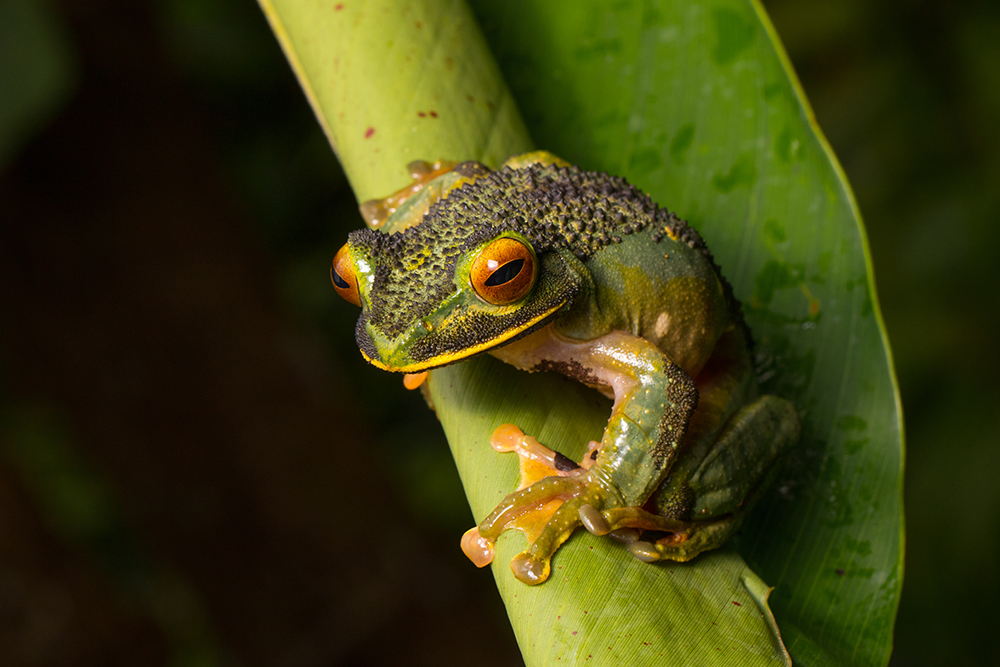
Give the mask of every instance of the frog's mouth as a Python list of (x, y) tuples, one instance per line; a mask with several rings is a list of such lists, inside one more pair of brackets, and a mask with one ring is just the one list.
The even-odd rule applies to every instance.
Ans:
[[(392, 344), (380, 346), (363, 321), (359, 321), (356, 337), (362, 354), (367, 361), (380, 369), (392, 372), (417, 373), (452, 364), (482, 354), (516, 340), (536, 330), (547, 323), (569, 300), (563, 300), (540, 312), (534, 312), (530, 318), (523, 319), (524, 310), (504, 314), (466, 313), (460, 319), (460, 323), (429, 331), (419, 325), (412, 328)], [(486, 336), (482, 342), (469, 342), (475, 336)], [(380, 354), (380, 348), (387, 351)]]

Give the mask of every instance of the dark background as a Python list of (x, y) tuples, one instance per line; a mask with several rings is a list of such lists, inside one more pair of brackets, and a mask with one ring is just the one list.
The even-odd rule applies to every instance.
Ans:
[[(399, 378), (367, 368), (353, 344), (354, 308), (336, 298), (325, 275), (348, 230), (362, 226), (352, 194), (256, 4), (247, 0), (63, 0), (0, 0), (0, 662), (4, 665), (515, 665), (520, 659), (491, 577), (471, 567), (457, 548), (457, 537), (473, 523), (442, 435), (418, 395), (403, 391)], [(854, 186), (867, 227), (883, 311), (894, 351), (907, 424), (907, 558), (893, 666), (998, 663), (996, 599), (1000, 598), (1000, 452), (997, 255), (1000, 202), (1000, 4), (988, 1), (765, 1), (824, 129)]]

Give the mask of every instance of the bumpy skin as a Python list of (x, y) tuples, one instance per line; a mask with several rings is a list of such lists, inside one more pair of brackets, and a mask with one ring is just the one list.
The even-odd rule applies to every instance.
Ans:
[[(472, 162), (459, 165), (419, 224), (390, 218), (386, 226), (406, 228), (395, 235), (366, 229), (350, 234), (348, 252), (358, 280), (363, 309), (355, 334), (365, 358), (383, 369), (411, 373), (452, 363), (485, 352), (528, 371), (554, 370), (593, 386), (616, 398), (595, 462), (568, 473), (558, 472), (507, 497), (473, 534), (488, 563), (496, 537), (530, 510), (557, 496), (565, 502), (532, 533), (534, 541), (512, 564), (515, 574), (528, 584), (547, 579), (553, 553), (581, 521), (595, 533), (617, 532), (641, 560), (686, 560), (725, 541), (778, 456), (798, 439), (798, 420), (791, 403), (772, 396), (758, 397), (751, 361), (751, 342), (737, 303), (698, 233), (620, 177), (580, 170), (545, 152), (514, 158), (497, 172)], [(470, 267), (479, 252), (500, 235), (530, 243), (540, 269), (532, 291), (515, 303), (498, 307), (481, 300), (470, 286)], [(667, 534), (655, 543), (632, 539), (645, 529)]]

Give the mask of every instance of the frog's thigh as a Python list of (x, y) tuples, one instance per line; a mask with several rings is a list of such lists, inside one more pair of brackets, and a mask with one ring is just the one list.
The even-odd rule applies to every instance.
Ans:
[(797, 440), (799, 429), (797, 415), (791, 403), (775, 396), (763, 396), (734, 415), (712, 445), (701, 455), (681, 456), (672, 468), (668, 488), (655, 499), (660, 515), (637, 508), (612, 509), (602, 513), (611, 529), (634, 528), (667, 532), (656, 544), (638, 541), (628, 546), (639, 559), (650, 561), (665, 559), (686, 561), (707, 550), (720, 546), (738, 524), (739, 518), (747, 509), (747, 501), (767, 477), (776, 459)]
[(701, 461), (678, 461), (677, 475), (686, 479), (689, 494), (693, 496), (692, 519), (717, 517), (742, 510), (746, 500), (764, 480), (778, 457), (798, 440), (799, 422), (794, 406), (787, 400), (767, 394), (735, 413)]

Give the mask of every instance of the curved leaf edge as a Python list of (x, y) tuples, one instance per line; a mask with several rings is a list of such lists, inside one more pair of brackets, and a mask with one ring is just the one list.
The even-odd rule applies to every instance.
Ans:
[[(905, 466), (905, 426), (901, 399), (893, 355), (877, 291), (874, 267), (867, 233), (857, 201), (843, 168), (819, 123), (786, 50), (761, 0), (748, 0), (769, 38), (784, 72), (809, 125), (835, 173), (843, 195), (856, 222), (856, 228), (860, 238), (866, 271), (868, 293), (886, 357), (890, 383), (893, 393), (896, 412), (896, 425), (899, 434), (900, 462), (898, 474), (900, 480), (904, 480)], [(899, 529), (899, 552), (896, 560), (901, 590), (905, 577), (905, 519), (904, 486), (901, 482), (899, 489), (900, 522)], [(899, 598), (898, 593), (892, 619), (894, 625), (898, 614)]]

